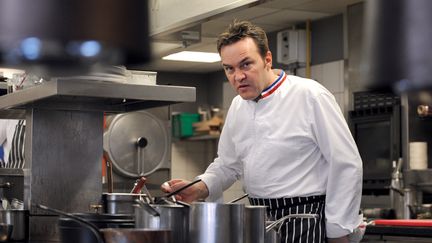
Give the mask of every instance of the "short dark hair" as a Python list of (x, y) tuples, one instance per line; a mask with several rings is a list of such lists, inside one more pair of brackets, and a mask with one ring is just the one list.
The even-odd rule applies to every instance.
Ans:
[(248, 37), (252, 38), (256, 44), (260, 55), (264, 58), (269, 50), (268, 43), (267, 35), (263, 29), (247, 21), (239, 21), (235, 20), (224, 32), (220, 34), (217, 43), (217, 49), (220, 55), (222, 47), (229, 45)]

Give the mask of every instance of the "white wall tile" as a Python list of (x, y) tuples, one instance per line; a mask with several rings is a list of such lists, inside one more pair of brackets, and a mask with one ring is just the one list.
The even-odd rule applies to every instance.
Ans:
[(342, 92), (344, 91), (343, 68), (343, 60), (332, 62), (322, 64), (322, 81), (320, 81), (329, 91), (333, 93), (338, 92)]
[(322, 83), (323, 77), (323, 65), (319, 64), (320, 65), (315, 65), (311, 66), (311, 79), (315, 80), (321, 83)]

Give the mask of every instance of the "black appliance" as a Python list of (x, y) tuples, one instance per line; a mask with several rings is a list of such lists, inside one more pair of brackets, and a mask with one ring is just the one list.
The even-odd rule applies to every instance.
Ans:
[(349, 112), (350, 127), (363, 162), (363, 195), (385, 195), (389, 194), (389, 186), (391, 181), (392, 165), (392, 161), (396, 160), (401, 157), (401, 113), (400, 98), (391, 94), (384, 94), (365, 92), (354, 93), (354, 110)]

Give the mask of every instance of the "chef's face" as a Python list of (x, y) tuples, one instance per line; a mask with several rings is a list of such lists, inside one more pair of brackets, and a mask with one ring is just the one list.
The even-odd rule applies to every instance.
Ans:
[(231, 85), (242, 98), (246, 100), (252, 100), (258, 97), (264, 89), (270, 85), (273, 80), (269, 79), (269, 73), (271, 73), (272, 58), (270, 50), (268, 51), (264, 58), (260, 54), (257, 46), (251, 37), (247, 37), (232, 44), (222, 47), (220, 52), (223, 68), (224, 66), (225, 73)]

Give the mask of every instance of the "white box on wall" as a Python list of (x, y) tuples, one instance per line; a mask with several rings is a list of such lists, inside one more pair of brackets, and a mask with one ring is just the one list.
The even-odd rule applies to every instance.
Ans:
[(294, 63), (306, 63), (306, 30), (285, 30), (277, 33), (277, 62), (282, 64), (286, 64), (286, 65)]

